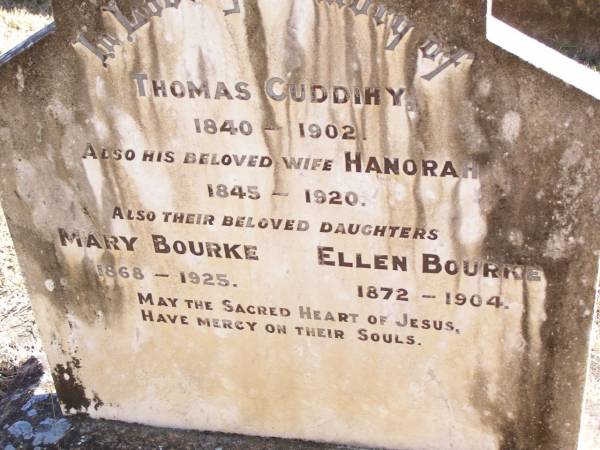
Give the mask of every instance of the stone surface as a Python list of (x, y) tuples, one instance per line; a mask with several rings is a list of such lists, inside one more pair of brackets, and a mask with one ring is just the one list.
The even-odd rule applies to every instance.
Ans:
[(56, 31), (0, 68), (0, 141), (6, 150), (2, 163), (3, 204), (27, 281), (64, 412), (154, 425), (406, 449), (570, 449), (576, 447), (597, 268), (600, 162), (597, 102), (485, 42), (483, 2), (390, 1), (370, 4), (341, 1), (155, 1), (149, 2), (61, 2), (55, 5)]
[[(92, 448), (129, 449), (133, 448), (214, 450), (221, 447), (230, 450), (304, 449), (327, 450), (350, 448), (345, 446), (320, 444), (303, 441), (292, 441), (288, 440), (201, 432), (196, 431), (176, 430), (88, 418), (84, 415), (70, 416), (69, 421), (72, 425), (61, 439), (55, 444), (35, 446), (32, 437), (14, 437), (8, 430), (9, 426), (21, 420), (28, 421), (35, 433), (43, 430), (42, 422), (49, 419), (55, 421), (63, 417), (58, 406), (58, 401), (55, 395), (37, 395), (33, 392), (39, 389), (41, 373), (39, 378), (29, 379), (30, 384), (20, 387), (23, 393), (19, 401), (8, 401), (8, 396), (0, 400), (0, 448), (8, 450), (17, 448), (23, 450), (33, 450), (37, 448), (52, 449), (88, 449)], [(39, 413), (35, 418), (28, 419), (22, 408), (34, 399)], [(11, 389), (18, 388), (12, 384)]]

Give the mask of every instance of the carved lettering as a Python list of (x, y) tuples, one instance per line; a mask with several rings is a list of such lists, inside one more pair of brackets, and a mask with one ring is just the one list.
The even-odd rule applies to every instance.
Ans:
[(473, 54), (462, 49), (461, 49), (448, 56), (446, 61), (442, 63), (433, 71), (421, 77), (429, 81), (430, 81), (446, 69), (453, 65), (455, 67), (459, 65), (462, 58), (473, 59)]

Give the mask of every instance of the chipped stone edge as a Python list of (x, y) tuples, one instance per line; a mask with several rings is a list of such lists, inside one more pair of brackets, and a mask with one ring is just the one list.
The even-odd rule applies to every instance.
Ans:
[(588, 94), (600, 100), (600, 74), (551, 48), (493, 16), (492, 11), (493, 0), (487, 0), (486, 34), (489, 41), (522, 59)]

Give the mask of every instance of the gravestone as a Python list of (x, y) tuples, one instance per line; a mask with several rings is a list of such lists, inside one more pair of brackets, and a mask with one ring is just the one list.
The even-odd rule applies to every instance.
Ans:
[(476, 1), (216, 0), (76, 1), (55, 1), (56, 30), (0, 68), (3, 203), (64, 412), (155, 425), (402, 449), (574, 449), (577, 445), (597, 269), (600, 162), (594, 152), (599, 151), (598, 102), (485, 41), (485, 4)]

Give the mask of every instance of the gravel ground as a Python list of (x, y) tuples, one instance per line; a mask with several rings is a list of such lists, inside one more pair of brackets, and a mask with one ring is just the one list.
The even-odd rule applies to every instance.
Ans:
[(0, 54), (12, 48), (21, 42), (24, 36), (34, 33), (45, 26), (50, 20), (49, 16), (50, 10), (49, 2), (45, 0), (0, 0)]
[[(1, 333), (0, 342), (0, 371), (18, 365), (33, 356), (42, 359), (43, 355), (40, 342), (25, 286), (19, 267), (3, 212), (0, 209), (0, 329)], [(0, 377), (0, 392), (2, 389), (2, 381)]]
[[(296, 441), (287, 441), (185, 431), (177, 431), (76, 417), (63, 418), (57, 403), (23, 280), (3, 213), (0, 208), (0, 449), (9, 450), (16, 448), (65, 448), (72, 449), (95, 448), (127, 449), (131, 448), (226, 449), (338, 449), (346, 447), (321, 445)], [(0, 53), (7, 51), (31, 33), (43, 27), (50, 20), (48, 15), (49, 7), (46, 0), (0, 0)], [(600, 313), (598, 313), (593, 336), (593, 349), (586, 393), (586, 403), (580, 450), (600, 449)]]

